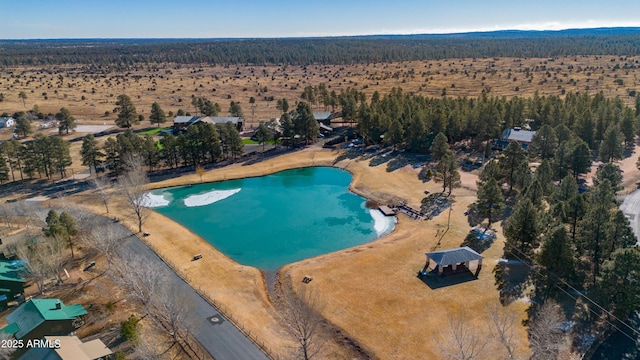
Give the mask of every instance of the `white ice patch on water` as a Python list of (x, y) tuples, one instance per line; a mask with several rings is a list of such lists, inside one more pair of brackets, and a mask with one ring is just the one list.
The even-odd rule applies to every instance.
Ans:
[(239, 187), (238, 189), (224, 190), (216, 190), (202, 194), (196, 195), (191, 195), (184, 199), (185, 206), (190, 207), (195, 207), (209, 205), (227, 198), (241, 191)]
[(394, 217), (388, 216), (383, 215), (378, 209), (369, 209), (369, 213), (370, 213), (374, 221), (374, 229), (379, 237), (380, 236), (389, 232), (392, 230), (395, 222)]
[(169, 205), (171, 201), (165, 197), (166, 196), (162, 194), (158, 195), (148, 192), (150, 193), (145, 193), (140, 201), (141, 205), (146, 207), (151, 208), (161, 207)]

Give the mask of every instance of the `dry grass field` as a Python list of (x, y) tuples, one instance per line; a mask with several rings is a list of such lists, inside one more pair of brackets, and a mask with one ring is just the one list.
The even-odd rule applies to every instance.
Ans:
[[(342, 346), (345, 336), (374, 357), (403, 359), (422, 354), (427, 358), (438, 358), (438, 343), (447, 336), (447, 323), (450, 314), (467, 310), (471, 315), (468, 325), (480, 332), (488, 332), (485, 317), (486, 308), (498, 302), (498, 292), (495, 288), (491, 270), (502, 252), (502, 235), (485, 254), (485, 265), (478, 280), (433, 290), (415, 276), (425, 263), (424, 252), (459, 246), (471, 228), (463, 213), (475, 199), (475, 193), (466, 189), (454, 190), (455, 203), (451, 216), (451, 227), (437, 247), (436, 232), (442, 234), (447, 222), (447, 211), (431, 221), (415, 221), (401, 215), (396, 230), (390, 235), (358, 247), (310, 259), (287, 266), (279, 272), (282, 284), (297, 286), (303, 276), (309, 275), (314, 279), (308, 286), (316, 290), (327, 305), (322, 313), (331, 323), (341, 329), (342, 335), (327, 342), (323, 358), (354, 358), (352, 348)], [(180, 225), (154, 213), (144, 227), (152, 234), (144, 239), (196, 287), (229, 309), (242, 325), (278, 354), (287, 354), (292, 345), (286, 339), (275, 309), (268, 296), (262, 274), (255, 269), (237, 264)], [(388, 172), (385, 164), (371, 167), (368, 160), (344, 160), (334, 163), (340, 153), (328, 150), (309, 149), (248, 166), (237, 165), (207, 172), (203, 181), (216, 181), (251, 176), (259, 176), (282, 170), (304, 166), (333, 165), (350, 170), (354, 175), (351, 190), (381, 203), (391, 198), (406, 199), (411, 206), (419, 206), (425, 189), (435, 192), (440, 191), (440, 184), (418, 180), (415, 170), (408, 167)], [(158, 183), (152, 187), (173, 186), (200, 182), (196, 173)], [(526, 353), (527, 342), (525, 329), (518, 325), (519, 354)], [(85, 204), (99, 201), (90, 193), (74, 196), (75, 202)], [(520, 318), (524, 317), (525, 303), (517, 303), (511, 306)], [(196, 253), (203, 253), (203, 260), (196, 262), (187, 261)], [(127, 210), (118, 206), (117, 212), (125, 216)], [(468, 173), (470, 180), (476, 176)]]
[[(55, 113), (62, 107), (67, 107), (80, 123), (112, 124), (115, 116), (112, 112), (118, 94), (128, 94), (141, 114), (148, 118), (152, 102), (159, 102), (166, 112), (182, 109), (195, 115), (195, 110), (191, 104), (191, 96), (204, 97), (220, 104), (223, 116), (227, 114), (230, 101), (240, 102), (248, 122), (256, 123), (279, 115), (275, 99), (287, 98), (291, 104), (299, 99), (304, 87), (325, 84), (330, 92), (350, 88), (363, 91), (370, 96), (375, 90), (385, 95), (394, 87), (400, 87), (406, 92), (436, 97), (442, 96), (444, 88), (448, 96), (478, 96), (484, 91), (496, 96), (532, 96), (536, 90), (541, 95), (561, 95), (565, 92), (603, 92), (608, 97), (620, 96), (628, 105), (634, 100), (627, 93), (638, 85), (638, 65), (640, 57), (591, 56), (573, 56), (549, 59), (531, 58), (505, 58), (453, 59), (433, 61), (415, 61), (345, 65), (265, 66), (238, 65), (228, 66), (162, 64), (158, 65), (141, 65), (136, 69), (117, 71), (79, 66), (64, 66), (0, 69), (0, 91), (4, 96), (4, 101), (0, 103), (0, 112), (26, 111), (37, 105), (44, 114)], [(17, 96), (22, 90), (28, 95), (24, 102)], [(256, 101), (253, 111), (249, 102), (249, 97), (255, 97)], [(323, 105), (317, 104), (315, 110), (323, 110)]]
[[(446, 90), (446, 96), (479, 96), (483, 91), (496, 96), (561, 95), (566, 92), (603, 92), (608, 97), (620, 96), (628, 105), (634, 102), (628, 91), (638, 86), (638, 57), (577, 56), (551, 59), (460, 59), (350, 65), (268, 66), (156, 65), (121, 72), (84, 67), (0, 68), (0, 92), (5, 96), (0, 105), (0, 113), (31, 110), (35, 105), (46, 115), (66, 106), (82, 125), (113, 125), (116, 96), (128, 94), (141, 114), (148, 118), (152, 102), (159, 102), (166, 112), (182, 109), (196, 115), (190, 100), (192, 95), (208, 98), (222, 106), (221, 115), (226, 115), (230, 100), (240, 102), (250, 126), (279, 115), (275, 100), (285, 98), (292, 104), (299, 99), (304, 87), (324, 84), (335, 92), (351, 87), (371, 95), (375, 90), (385, 95), (394, 87), (400, 87), (406, 92), (438, 97)], [(499, 223), (494, 225), (498, 232), (497, 240), (484, 253), (484, 266), (477, 280), (433, 289), (415, 276), (425, 263), (425, 252), (459, 246), (471, 228), (463, 213), (475, 199), (475, 174), (462, 173), (463, 189), (455, 189), (450, 228), (440, 240), (450, 215), (446, 211), (431, 221), (415, 221), (401, 215), (396, 230), (391, 234), (368, 244), (288, 265), (279, 272), (281, 283), (297, 287), (303, 276), (311, 276), (314, 281), (305, 285), (314, 289), (326, 305), (322, 315), (373, 357), (385, 359), (440, 358), (451, 313), (467, 314), (468, 325), (479, 333), (488, 333), (485, 310), (499, 300), (491, 270), (502, 253), (503, 238)], [(144, 227), (152, 234), (144, 239), (168, 262), (195, 287), (227, 308), (244, 327), (278, 354), (287, 354), (293, 343), (285, 339), (275, 308), (267, 292), (263, 274), (256, 269), (235, 263), (179, 224), (153, 213)], [(441, 184), (421, 183), (414, 169), (402, 168), (389, 172), (385, 164), (371, 166), (368, 160), (348, 159), (336, 162), (340, 152), (312, 148), (246, 166), (236, 165), (206, 172), (203, 181), (216, 181), (267, 174), (301, 166), (334, 165), (349, 170), (354, 176), (351, 188), (354, 192), (383, 203), (391, 199), (405, 199), (410, 206), (418, 207), (426, 191), (441, 192)], [(327, 343), (323, 358), (353, 358), (356, 354), (336, 337)], [(72, 196), (69, 201), (91, 207), (95, 212), (101, 212), (98, 198), (91, 191)], [(156, 188), (201, 182), (198, 175), (190, 174), (152, 185)], [(86, 172), (79, 159), (80, 141), (70, 144), (74, 162), (68, 174)], [(518, 354), (526, 358), (527, 339), (524, 327), (517, 326)], [(114, 204), (113, 208), (133, 230), (133, 223), (126, 219), (127, 211), (122, 205)], [(634, 166), (638, 151), (626, 164), (632, 177), (640, 177)], [(525, 302), (517, 302), (509, 307), (524, 319)], [(488, 348), (485, 358), (495, 358), (497, 349)], [(197, 253), (203, 254), (202, 262), (187, 261)], [(635, 183), (625, 174), (625, 184), (630, 189)], [(10, 137), (10, 131), (0, 131), (0, 140)], [(250, 108), (249, 97), (256, 97), (255, 109)], [(28, 95), (24, 102), (17, 96), (22, 90)], [(85, 134), (79, 132), (64, 137), (71, 139)], [(323, 110), (323, 105), (315, 105), (315, 111)], [(151, 126), (147, 121), (136, 128)]]

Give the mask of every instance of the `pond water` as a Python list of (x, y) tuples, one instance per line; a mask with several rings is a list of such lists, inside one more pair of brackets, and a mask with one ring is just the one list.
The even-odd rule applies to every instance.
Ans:
[(146, 195), (145, 204), (160, 213), (183, 225), (204, 239), (217, 249), (239, 263), (265, 270), (275, 270), (286, 264), (366, 243), (392, 230), (395, 218), (383, 216), (377, 209), (366, 209), (365, 204), (366, 200), (348, 190), (352, 175), (346, 171), (329, 167), (313, 167), (285, 171), (266, 176), (155, 190)]

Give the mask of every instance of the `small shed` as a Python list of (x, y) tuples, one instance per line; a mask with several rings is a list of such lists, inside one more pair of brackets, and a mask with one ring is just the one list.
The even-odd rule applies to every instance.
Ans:
[(430, 268), (431, 262), (433, 262), (439, 276), (443, 276), (446, 274), (452, 274), (471, 270), (472, 262), (477, 262), (475, 276), (477, 277), (482, 266), (482, 262), (483, 256), (466, 246), (464, 247), (456, 248), (433, 252), (426, 253), (426, 263), (420, 274), (422, 275), (426, 275)]

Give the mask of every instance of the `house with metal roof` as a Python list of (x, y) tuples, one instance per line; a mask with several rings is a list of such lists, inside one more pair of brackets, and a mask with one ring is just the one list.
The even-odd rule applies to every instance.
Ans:
[(533, 136), (535, 135), (536, 131), (524, 130), (519, 127), (515, 127), (510, 129), (505, 129), (501, 135), (500, 140), (497, 141), (496, 146), (501, 149), (505, 148), (510, 143), (514, 141), (518, 143), (525, 149), (531, 144)]
[(238, 131), (242, 131), (244, 123), (244, 119), (240, 117), (227, 117), (209, 116), (205, 116), (207, 117), (202, 117), (197, 121), (200, 121), (215, 124), (213, 125), (220, 124), (225, 124), (229, 122), (233, 123)]
[(92, 360), (107, 359), (113, 352), (99, 339), (92, 340), (84, 343), (76, 336), (45, 336), (43, 340), (45, 346), (30, 348), (19, 360)]
[[(475, 276), (477, 277), (482, 266), (482, 262), (483, 256), (478, 253), (469, 247), (465, 246), (465, 247), (456, 248), (433, 252), (426, 253), (427, 260), (425, 265), (419, 275), (426, 275), (431, 271), (437, 271), (438, 275), (441, 276), (470, 271), (475, 264), (476, 270)], [(431, 269), (432, 264), (434, 268)]]
[(12, 335), (17, 339), (29, 340), (40, 339), (48, 335), (67, 335), (72, 332), (83, 324), (83, 316), (88, 313), (80, 304), (64, 305), (60, 299), (32, 299), (18, 306), (11, 314), (7, 315), (6, 320), (9, 325), (2, 329), (0, 331), (6, 334)]
[(229, 122), (233, 123), (238, 131), (242, 131), (244, 124), (244, 119), (239, 117), (228, 117), (206, 116), (201, 117), (195, 116), (176, 116), (173, 121), (173, 128), (175, 132), (185, 131), (187, 127), (200, 122), (214, 124), (225, 124)]
[(0, 260), (0, 305), (4, 302), (13, 300), (17, 296), (24, 293), (24, 285), (27, 281), (21, 276), (26, 270), (24, 264), (21, 260)]
[(0, 117), (0, 128), (7, 128), (15, 126), (15, 119), (14, 119), (11, 117)]

